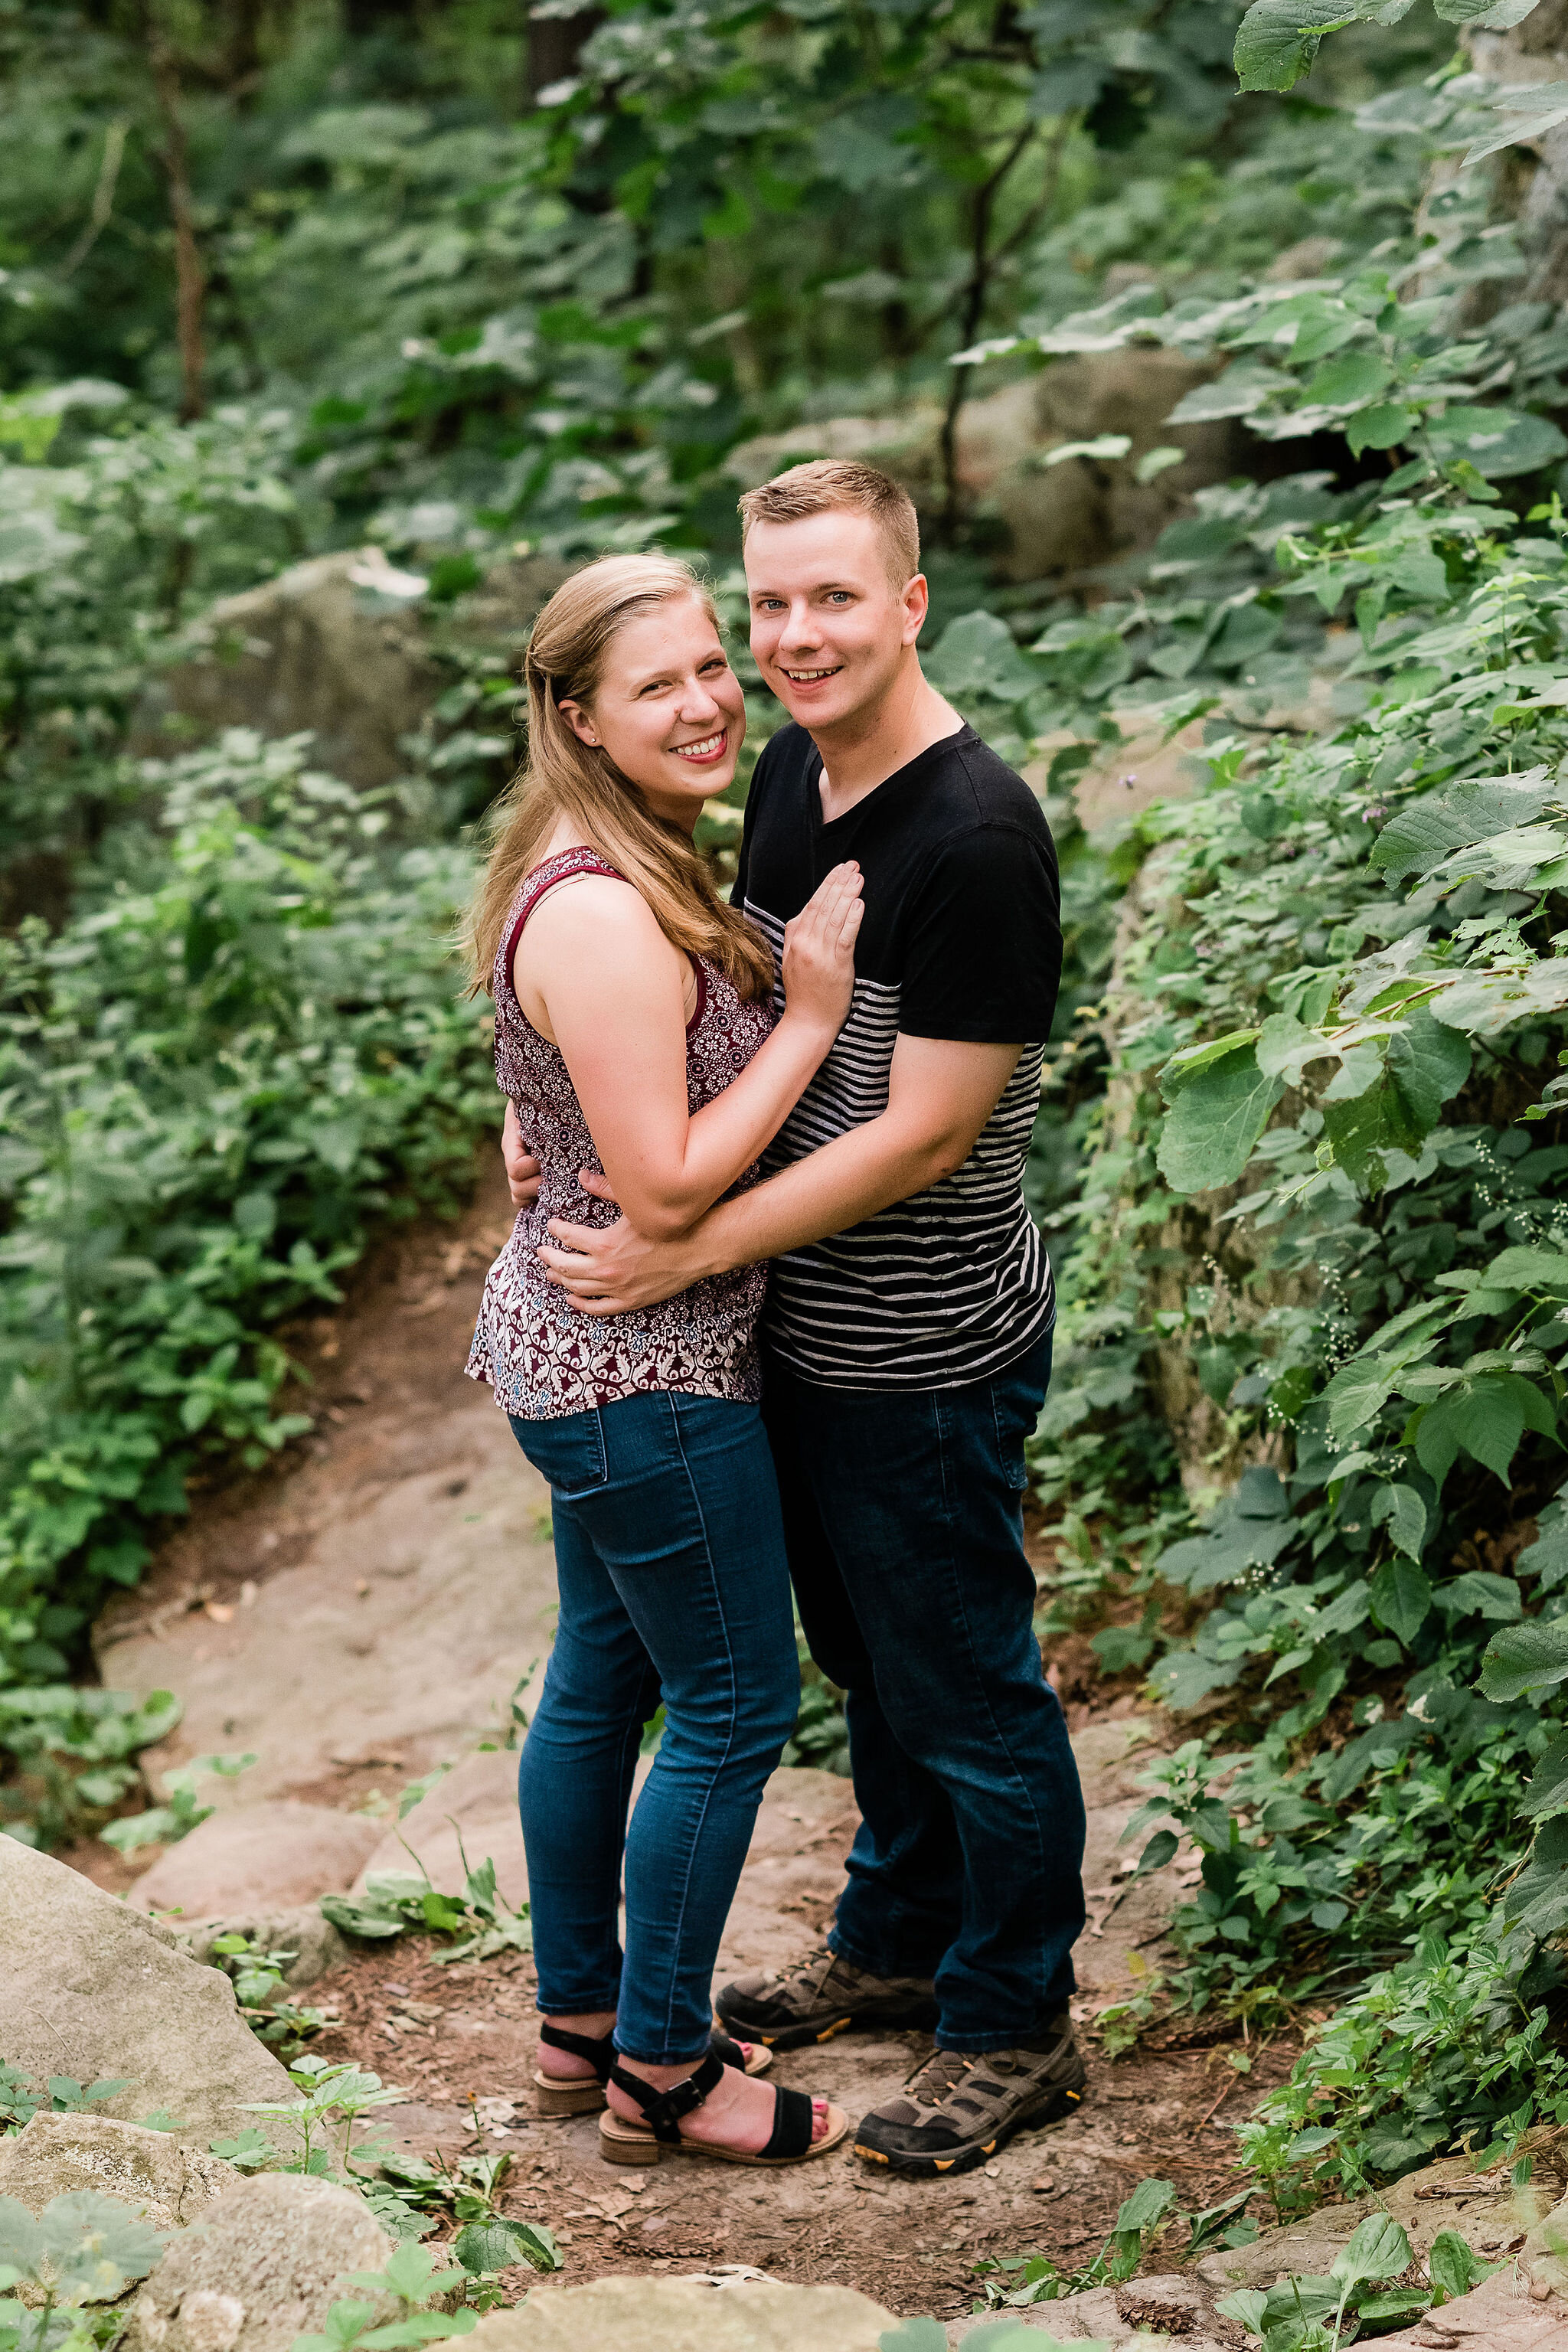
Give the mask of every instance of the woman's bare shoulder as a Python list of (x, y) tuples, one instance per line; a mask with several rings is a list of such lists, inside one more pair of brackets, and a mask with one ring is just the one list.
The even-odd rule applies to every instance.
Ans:
[(623, 942), (628, 946), (652, 938), (663, 940), (663, 935), (645, 899), (633, 885), (618, 877), (591, 872), (572, 876), (552, 886), (536, 906), (520, 940), (520, 949), (532, 931), (559, 947), (576, 941)]

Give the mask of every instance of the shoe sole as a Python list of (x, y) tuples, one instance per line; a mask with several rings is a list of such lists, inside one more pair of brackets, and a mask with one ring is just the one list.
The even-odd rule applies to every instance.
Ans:
[(735, 2007), (726, 2007), (721, 1999), (716, 2011), (725, 2029), (732, 2037), (763, 2044), (769, 2049), (782, 2052), (825, 2043), (846, 2031), (877, 2027), (932, 2031), (939, 2012), (934, 2000), (916, 2002), (869, 2002), (848, 2012), (829, 2013), (826, 2018), (793, 2023), (770, 2023), (747, 2016)]
[(944, 2178), (971, 2169), (985, 2162), (1019, 2132), (1043, 2128), (1074, 2111), (1083, 2102), (1085, 2084), (1077, 2087), (1062, 2086), (1052, 2091), (1042, 2104), (1016, 2116), (984, 2141), (962, 2144), (939, 2157), (884, 2151), (857, 2139), (852, 2148), (855, 2157), (911, 2178)]
[(674, 2143), (659, 2142), (648, 2126), (606, 2112), (599, 2126), (599, 2153), (609, 2163), (639, 2167), (656, 2166), (667, 2156), (687, 2155), (752, 2168), (782, 2168), (808, 2162), (830, 2153), (847, 2138), (852, 2126), (842, 2110), (830, 2104), (827, 2110), (827, 2128), (825, 2136), (798, 2157), (767, 2158), (720, 2144), (689, 2140), (683, 2137)]

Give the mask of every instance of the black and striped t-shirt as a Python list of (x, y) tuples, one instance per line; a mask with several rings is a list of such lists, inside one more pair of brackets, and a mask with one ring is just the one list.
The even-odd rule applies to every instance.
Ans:
[(897, 1035), (1025, 1045), (1023, 1055), (966, 1162), (951, 1176), (850, 1228), (774, 1260), (763, 1327), (771, 1349), (812, 1383), (841, 1388), (928, 1391), (981, 1379), (1018, 1357), (1048, 1325), (1056, 1308), (1049, 1258), (1023, 1200), (1022, 1179), (1062, 959), (1058, 873), (1049, 828), (1032, 793), (968, 726), (928, 749), (836, 821), (824, 822), (819, 788), (822, 761), (808, 733), (792, 723), (765, 746), (750, 788), (735, 898), (781, 954), (784, 929), (834, 865), (852, 856), (863, 869), (865, 902), (851, 1013), (828, 1055), (763, 1159), (774, 1172), (885, 1110)]

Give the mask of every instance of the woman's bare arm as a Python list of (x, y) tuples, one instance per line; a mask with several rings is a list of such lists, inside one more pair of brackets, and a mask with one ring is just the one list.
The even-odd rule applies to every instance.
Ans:
[(781, 1126), (824, 1058), (848, 1009), (859, 903), (858, 873), (823, 889), (792, 927), (785, 951), (786, 1013), (746, 1070), (693, 1117), (687, 1108), (685, 959), (664, 936), (645, 901), (629, 885), (604, 877), (586, 877), (544, 898), (521, 937), (514, 964), (514, 984), (521, 1002), (542, 1007), (568, 1069), (606, 1176), (627, 1215), (651, 1238), (681, 1234), (735, 1182)]

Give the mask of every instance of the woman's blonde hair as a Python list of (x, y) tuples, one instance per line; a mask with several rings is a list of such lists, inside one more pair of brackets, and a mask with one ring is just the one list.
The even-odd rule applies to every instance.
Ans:
[(667, 937), (679, 950), (711, 959), (748, 1000), (767, 994), (774, 980), (771, 950), (742, 916), (720, 899), (710, 868), (679, 828), (658, 816), (602, 748), (583, 742), (559, 707), (564, 698), (590, 706), (609, 646), (624, 625), (679, 597), (696, 598), (719, 627), (711, 595), (689, 565), (668, 555), (609, 556), (587, 565), (555, 592), (534, 625), (522, 666), (528, 698), (528, 747), (523, 765), (489, 814), (490, 854), (464, 929), (471, 994), (489, 990), (506, 918), (517, 892), (563, 818), (642, 895)]

